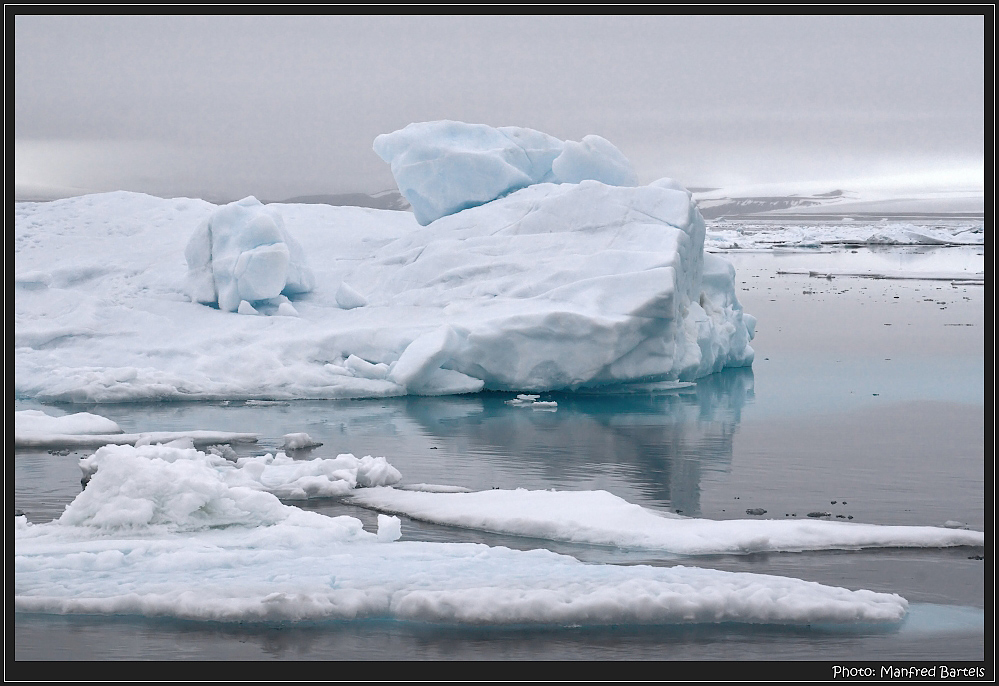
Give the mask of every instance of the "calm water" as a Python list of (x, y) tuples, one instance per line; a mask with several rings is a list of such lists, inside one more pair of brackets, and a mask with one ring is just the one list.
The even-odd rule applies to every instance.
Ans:
[[(259, 445), (237, 447), (243, 455), (275, 451), (284, 433), (305, 431), (325, 445), (297, 456), (307, 459), (344, 453), (383, 455), (403, 473), (403, 483), (453, 484), (474, 489), (507, 488), (605, 489), (646, 507), (717, 519), (746, 517), (746, 508), (764, 508), (774, 518), (822, 510), (859, 522), (937, 526), (954, 519), (981, 531), (985, 526), (984, 288), (923, 281), (826, 280), (774, 274), (792, 256), (734, 255), (743, 305), (759, 319), (754, 368), (727, 370), (679, 392), (629, 395), (545, 394), (541, 399), (558, 401), (556, 413), (505, 405), (512, 394), (484, 393), (473, 396), (264, 404), (220, 403), (62, 407), (67, 411), (93, 411), (116, 420), (124, 430), (218, 429), (261, 433)], [(911, 602), (910, 619), (897, 630), (737, 626), (468, 629), (381, 621), (251, 626), (136, 618), (15, 616), (15, 659), (453, 659), (985, 659), (984, 622), (993, 615), (984, 590), (993, 573), (982, 549), (904, 550), (678, 557), (491, 534), (403, 520), (403, 537), (408, 540), (473, 541), (524, 549), (546, 547), (594, 563), (689, 565), (792, 576), (834, 585), (899, 593)], [(80, 490), (79, 452), (60, 456), (43, 451), (14, 454), (15, 505), (37, 523), (55, 518)], [(345, 502), (313, 500), (303, 506), (325, 513), (354, 515), (373, 531), (377, 514)], [(38, 406), (18, 400), (17, 410)]]

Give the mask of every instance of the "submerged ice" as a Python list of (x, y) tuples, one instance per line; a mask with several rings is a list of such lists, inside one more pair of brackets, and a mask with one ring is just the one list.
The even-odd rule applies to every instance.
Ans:
[(185, 199), (164, 200), (121, 192), (43, 203), (19, 203), (15, 212), (15, 393), (48, 401), (115, 402), (157, 399), (251, 399), (332, 398), (468, 393), (486, 388), (532, 392), (625, 383), (698, 378), (726, 367), (752, 364), (755, 319), (744, 313), (735, 293), (733, 267), (721, 258), (704, 252), (705, 225), (689, 192), (669, 178), (637, 187), (626, 158), (601, 138), (566, 143), (529, 129), (470, 128), (453, 123), (417, 125), (378, 139), (402, 185), (413, 184), (443, 209), (423, 227), (407, 212), (315, 205), (263, 205), (251, 198), (220, 207)]

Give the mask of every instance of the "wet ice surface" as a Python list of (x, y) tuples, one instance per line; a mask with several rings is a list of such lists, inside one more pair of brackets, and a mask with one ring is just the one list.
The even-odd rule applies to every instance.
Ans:
[[(449, 484), (468, 488), (603, 489), (648, 508), (716, 519), (745, 518), (747, 508), (764, 508), (767, 518), (821, 511), (866, 523), (943, 526), (948, 520), (984, 530), (984, 288), (927, 281), (890, 281), (840, 277), (829, 279), (775, 273), (790, 262), (807, 268), (817, 256), (731, 252), (745, 309), (759, 316), (754, 369), (732, 370), (700, 381), (697, 387), (623, 397), (541, 394), (541, 401), (557, 401), (557, 412), (531, 412), (505, 403), (515, 394), (259, 405), (241, 403), (61, 406), (66, 412), (89, 411), (113, 419), (124, 431), (208, 429), (260, 432), (260, 444), (235, 446), (241, 456), (277, 451), (288, 433), (305, 432), (324, 445), (298, 455), (308, 459), (345, 453), (386, 455), (408, 483)], [(977, 659), (984, 657), (984, 566), (981, 547), (943, 550), (899, 550), (684, 557), (683, 564), (794, 577), (837, 586), (901, 594), (910, 601), (910, 624), (896, 631), (837, 632), (769, 627), (742, 628), (731, 626), (648, 629), (472, 630), (374, 622), (330, 625), (233, 627), (153, 620), (17, 616), (17, 658), (75, 656), (111, 657), (185, 655), (216, 658), (401, 657), (540, 657), (857, 659), (865, 657)], [(15, 454), (15, 505), (37, 523), (56, 517), (79, 490), (78, 452), (65, 455), (26, 451)], [(590, 562), (673, 565), (676, 557), (457, 529), (402, 519), (402, 540), (479, 542), (521, 549), (544, 547)], [(305, 509), (358, 517), (374, 533), (377, 513), (335, 500), (304, 502)], [(78, 638), (61, 642), (39, 638), (71, 634)], [(15, 409), (40, 407), (23, 401)]]

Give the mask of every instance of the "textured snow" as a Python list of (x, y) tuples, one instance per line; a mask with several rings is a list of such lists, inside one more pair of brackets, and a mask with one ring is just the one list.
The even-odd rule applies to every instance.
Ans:
[[(584, 624), (727, 622), (778, 623), (840, 622), (900, 622), (908, 603), (898, 595), (843, 589), (782, 577), (676, 567), (591, 565), (543, 550), (524, 552), (473, 544), (398, 541), (402, 526), (396, 517), (380, 516), (377, 535), (364, 531), (360, 521), (351, 517), (329, 517), (281, 503), (272, 493), (261, 490), (270, 468), (290, 467), (276, 458), (233, 465), (216, 456), (165, 446), (126, 447), (110, 445), (89, 458), (99, 465), (86, 487), (57, 521), (34, 525), (19, 515), (14, 526), (14, 608), (24, 612), (109, 614), (134, 614), (209, 620), (280, 620), (382, 618), (472, 624)], [(289, 472), (275, 478), (288, 485)]]
[[(204, 453), (190, 447), (148, 444), (140, 447), (107, 445), (79, 462), (85, 479), (94, 482), (94, 474), (106, 473), (95, 486), (87, 488), (66, 510), (86, 508), (80, 502), (114, 503), (101, 506), (111, 510), (125, 502), (124, 510), (134, 510), (138, 501), (142, 501), (141, 511), (155, 513), (160, 502), (171, 499), (193, 503), (191, 493), (204, 492), (206, 482), (217, 492), (223, 486), (267, 492), (286, 499), (306, 499), (312, 497), (335, 497), (344, 495), (356, 488), (391, 485), (401, 481), (401, 474), (382, 457), (367, 456), (358, 458), (351, 454), (342, 454), (334, 458), (316, 458), (312, 460), (295, 460), (281, 452), (259, 456), (238, 458), (234, 463), (211, 451)], [(198, 515), (218, 509), (215, 505), (203, 502), (196, 505)], [(167, 519), (182, 527), (190, 523), (173, 512)], [(130, 490), (125, 501), (118, 500), (122, 496), (120, 482), (127, 483)], [(159, 480), (171, 481), (169, 485), (160, 485)], [(110, 469), (115, 476), (106, 475)]]
[(434, 121), (410, 124), (403, 129), (376, 137), (373, 147), (376, 153), (389, 164), (400, 191), (412, 206), (417, 220), (422, 225), (462, 210), (489, 202), (521, 188), (541, 182), (576, 183), (586, 180), (600, 181), (609, 185), (637, 186), (637, 177), (628, 159), (610, 142), (596, 135), (588, 135), (579, 142), (563, 141), (538, 131), (517, 127), (494, 127), (453, 121)]
[(467, 493), (438, 493), (387, 488), (377, 488), (355, 493), (352, 498), (360, 504), (434, 523), (561, 541), (655, 550), (678, 554), (709, 554), (868, 548), (873, 547), (915, 547), (982, 546), (985, 540), (982, 532), (915, 526), (889, 526), (831, 521), (763, 520), (758, 519), (717, 521), (653, 512), (604, 491), (561, 491), (495, 490)]
[[(18, 203), (15, 208), (15, 394), (47, 401), (118, 402), (146, 400), (338, 398), (475, 392), (483, 388), (531, 391), (593, 387), (624, 382), (691, 379), (731, 366), (751, 364), (754, 320), (743, 312), (734, 292), (734, 269), (720, 257), (703, 254), (704, 225), (688, 194), (668, 179), (645, 187), (616, 187), (589, 180), (578, 184), (536, 184), (420, 228), (411, 213), (324, 205), (215, 206), (195, 199), (164, 200), (123, 191), (44, 203)], [(296, 237), (315, 272), (315, 289), (279, 306), (270, 301), (255, 301), (259, 313), (279, 315), (286, 304), (299, 316), (242, 316), (191, 301), (185, 248), (192, 233), (200, 236), (222, 211), (259, 218), (281, 217), (287, 233)]]

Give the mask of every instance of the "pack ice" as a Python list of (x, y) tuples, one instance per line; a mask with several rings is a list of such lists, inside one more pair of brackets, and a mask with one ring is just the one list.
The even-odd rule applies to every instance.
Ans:
[(113, 402), (155, 399), (266, 398), (334, 398), (475, 392), (484, 388), (532, 392), (662, 380), (687, 380), (752, 362), (755, 320), (743, 312), (734, 291), (734, 269), (727, 261), (704, 252), (705, 224), (687, 190), (668, 178), (637, 187), (626, 157), (601, 138), (566, 143), (536, 131), (439, 122), (415, 125), (376, 140), (375, 148), (389, 161), (404, 192), (411, 189), (437, 209), (426, 216), (395, 211), (316, 205), (263, 205), (251, 198), (220, 207), (189, 199), (164, 200), (122, 191), (46, 203), (18, 203), (15, 210), (15, 393), (48, 401)]

